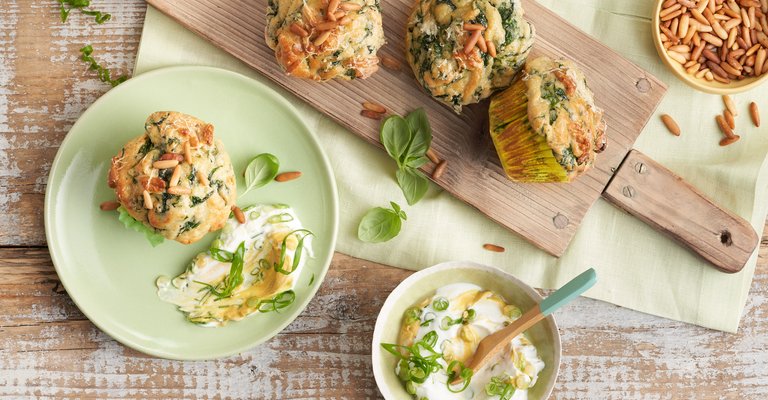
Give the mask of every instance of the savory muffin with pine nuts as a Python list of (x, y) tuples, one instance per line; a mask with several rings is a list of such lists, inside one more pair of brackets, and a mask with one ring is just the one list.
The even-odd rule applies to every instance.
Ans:
[(385, 42), (379, 0), (268, 0), (266, 40), (269, 47), (275, 51), (277, 61), (289, 75), (319, 81), (324, 81), (336, 78), (345, 79), (366, 78), (378, 70), (378, 50)]
[(489, 109), (489, 121), (490, 133), (505, 172), (511, 180), (519, 182), (569, 182), (593, 167), (598, 154), (606, 148), (606, 124), (603, 117), (604, 111), (596, 106), (593, 93), (588, 87), (586, 77), (573, 61), (561, 59), (557, 60), (546, 57), (540, 57), (526, 62), (525, 71), (521, 79), (516, 80), (511, 87), (493, 96)]
[(418, 0), (409, 18), (406, 36), (406, 57), (418, 81), (431, 96), (460, 112), (463, 105), (476, 103), (488, 97), (495, 91), (509, 86), (525, 61), (534, 42), (535, 31), (532, 24), (523, 19), (523, 10), (519, 0), (478, 0), (474, 1), (452, 0)]
[(221, 229), (225, 224), (236, 199), (236, 181), (231, 161), (220, 140), (214, 138), (214, 126), (192, 116), (177, 112), (155, 112), (149, 116), (145, 124), (145, 133), (127, 143), (117, 155), (112, 158), (108, 179), (109, 186), (115, 190), (119, 202), (132, 217), (166, 238), (185, 244), (190, 244), (202, 238), (206, 233)]

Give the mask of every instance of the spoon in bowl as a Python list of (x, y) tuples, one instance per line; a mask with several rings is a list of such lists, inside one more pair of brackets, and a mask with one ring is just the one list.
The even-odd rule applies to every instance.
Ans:
[[(515, 337), (540, 321), (564, 305), (570, 302), (594, 285), (597, 279), (594, 269), (590, 268), (573, 279), (532, 308), (508, 326), (484, 338), (479, 344), (476, 351), (465, 367), (471, 369), (473, 374), (477, 372)], [(457, 373), (451, 384), (459, 383), (462, 379)]]

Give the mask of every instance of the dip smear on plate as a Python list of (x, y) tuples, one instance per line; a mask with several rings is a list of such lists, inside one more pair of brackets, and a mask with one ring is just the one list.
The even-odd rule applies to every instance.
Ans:
[(438, 289), (435, 294), (405, 312), (397, 345), (383, 344), (384, 348), (400, 358), (394, 370), (406, 386), (406, 390), (417, 399), (445, 400), (450, 399), (527, 399), (528, 388), (534, 385), (545, 365), (539, 357), (535, 346), (522, 334), (515, 337), (496, 359), (472, 376), (463, 375), (460, 383), (449, 385), (451, 370), (460, 375), (464, 364), (469, 361), (481, 340), (508, 325), (521, 316), (521, 310), (493, 292), (470, 283), (456, 283)]
[(201, 253), (194, 258), (183, 273), (173, 279), (161, 275), (156, 282), (160, 299), (178, 306), (190, 322), (211, 327), (223, 326), (229, 321), (238, 321), (253, 313), (277, 311), (292, 304), (295, 298), (294, 287), (309, 254), (311, 256), (310, 238), (311, 232), (304, 228), (293, 210), (285, 205), (259, 205), (245, 208), (246, 222), (241, 225), (234, 217), (230, 217), (221, 234), (208, 251)]

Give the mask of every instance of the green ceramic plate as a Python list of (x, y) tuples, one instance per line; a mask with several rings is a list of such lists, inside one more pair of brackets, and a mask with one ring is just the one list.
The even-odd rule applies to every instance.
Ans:
[[(45, 201), (45, 223), (49, 249), (58, 274), (67, 291), (83, 313), (102, 330), (123, 344), (148, 354), (171, 359), (211, 359), (239, 353), (272, 337), (297, 317), (316, 292), (324, 277), (332, 257), (338, 226), (338, 204), (336, 187), (331, 168), (315, 137), (292, 106), (275, 92), (253, 80), (225, 70), (202, 67), (176, 67), (146, 73), (128, 81), (109, 92), (93, 104), (75, 124), (62, 144), (51, 169)], [(304, 172), (299, 180), (283, 183), (271, 183), (238, 199), (240, 207), (256, 202), (291, 204), (306, 227), (316, 233), (313, 242), (314, 258), (309, 259), (295, 287), (297, 298), (293, 305), (279, 313), (258, 314), (222, 328), (204, 328), (188, 323), (173, 305), (161, 301), (156, 297), (155, 278), (162, 274), (172, 276), (182, 272), (193, 256), (207, 248), (217, 233), (212, 233), (193, 245), (186, 246), (169, 240), (153, 249), (141, 234), (128, 230), (117, 220), (117, 212), (100, 212), (99, 203), (116, 198), (106, 184), (109, 161), (128, 140), (142, 133), (145, 120), (150, 113), (159, 110), (180, 111), (214, 124), (217, 137), (221, 138), (238, 174), (238, 192), (245, 190), (240, 174), (254, 155), (269, 152), (279, 157), (282, 171), (296, 170)]]

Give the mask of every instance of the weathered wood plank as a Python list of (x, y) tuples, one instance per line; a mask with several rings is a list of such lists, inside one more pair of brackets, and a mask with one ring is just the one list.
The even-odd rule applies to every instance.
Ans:
[(42, 207), (48, 172), (59, 145), (73, 123), (90, 104), (110, 88), (98, 81), (94, 73), (87, 70), (87, 65), (78, 59), (80, 47), (92, 43), (95, 58), (118, 74), (128, 74), (133, 65), (146, 6), (140, 1), (104, 0), (93, 3), (98, 9), (112, 13), (114, 19), (103, 25), (92, 24), (92, 18), (73, 11), (67, 24), (60, 21), (58, 2), (47, 0), (11, 0), (2, 2), (0, 9), (0, 245), (42, 245), (46, 242), (43, 227)]
[[(221, 360), (201, 362), (179, 362), (150, 358), (117, 344), (82, 317), (60, 287), (45, 249), (0, 249), (0, 311), (0, 395), (168, 398), (178, 388), (189, 398), (228, 396), (235, 398), (372, 398), (378, 396), (370, 365), (370, 342), (377, 312), (390, 290), (411, 273), (337, 254), (321, 291), (301, 316), (282, 333), (261, 346), (240, 355)], [(761, 398), (768, 395), (768, 330), (768, 245), (764, 245), (740, 333), (733, 335), (646, 315), (595, 300), (580, 299), (557, 314), (563, 341), (563, 363), (553, 399), (672, 399)]]

